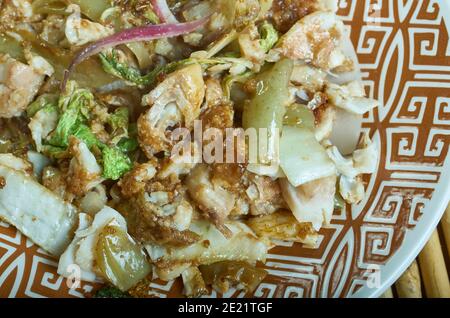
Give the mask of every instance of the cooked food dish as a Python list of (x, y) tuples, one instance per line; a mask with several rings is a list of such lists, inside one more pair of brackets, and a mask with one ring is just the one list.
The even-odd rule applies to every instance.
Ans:
[(185, 296), (198, 297), (207, 293), (209, 287), (225, 293), (230, 287), (252, 292), (267, 274), (256, 263), (265, 262), (268, 251), (283, 240), (315, 247), (320, 229), (329, 225), (335, 209), (364, 200), (363, 175), (374, 173), (378, 160), (378, 150), (367, 134), (361, 134), (361, 117), (379, 104), (366, 96), (355, 54), (342, 21), (336, 16), (337, 0), (193, 0), (189, 1), (59, 0), (2, 0), (0, 15), (0, 218), (11, 224), (49, 253), (59, 259), (58, 274), (72, 278), (74, 265), (81, 280), (103, 283), (135, 296), (149, 296), (145, 283), (154, 278), (165, 280), (183, 279)]

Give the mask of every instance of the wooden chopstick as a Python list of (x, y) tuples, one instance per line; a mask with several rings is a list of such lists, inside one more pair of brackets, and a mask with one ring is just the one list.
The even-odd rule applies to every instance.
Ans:
[(446, 210), (444, 214), (443, 218), (441, 221), (441, 226), (444, 238), (446, 243), (448, 256), (450, 257), (450, 205), (449, 205)]
[(390, 288), (385, 291), (380, 297), (381, 298), (394, 298), (394, 296), (393, 291), (391, 286)]
[(413, 261), (413, 262), (410, 266), (395, 284), (396, 291), (399, 298), (422, 298), (421, 283), (421, 279), (418, 265), (417, 261)]
[(426, 296), (430, 298), (450, 298), (450, 284), (442, 249), (437, 230), (435, 230), (430, 239), (423, 250), (419, 255), (419, 263), (425, 289)]

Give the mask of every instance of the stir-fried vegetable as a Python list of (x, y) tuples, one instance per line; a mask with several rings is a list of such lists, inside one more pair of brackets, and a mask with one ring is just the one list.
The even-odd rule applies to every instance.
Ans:
[(273, 26), (273, 25), (266, 21), (261, 25), (260, 30), (261, 37), (260, 44), (264, 51), (264, 52), (268, 52), (277, 42), (279, 38), (278, 33), (274, 27)]
[[(225, 238), (221, 232), (215, 227), (207, 222), (201, 221), (197, 221), (191, 225), (191, 230), (201, 236), (201, 240), (189, 246), (180, 248), (166, 248), (155, 245), (147, 245), (146, 248), (151, 258), (157, 264), (155, 270), (162, 279), (171, 279), (178, 276), (178, 272), (181, 267), (189, 268), (191, 266), (208, 265), (225, 260), (254, 262), (259, 261), (263, 261), (267, 251), (267, 245), (256, 237), (246, 225), (240, 222), (228, 222), (225, 225), (232, 233), (230, 238)], [(208, 244), (204, 244), (207, 240)], [(158, 267), (159, 264), (163, 265)]]
[(125, 291), (136, 285), (139, 281), (143, 279), (149, 274), (151, 269), (146, 259), (145, 255), (139, 247), (120, 227), (116, 226), (108, 225), (101, 232), (98, 237), (96, 248), (96, 257), (97, 265), (102, 275), (108, 279), (113, 284), (122, 291)]
[(22, 62), (25, 60), (23, 47), (22, 46), (17, 40), (5, 34), (0, 34), (0, 53), (8, 54), (9, 56)]
[[(112, 130), (111, 137), (111, 145), (107, 145), (99, 140), (89, 127), (90, 111), (96, 104), (93, 94), (88, 90), (78, 88), (74, 82), (70, 82), (65, 93), (61, 94), (59, 98), (53, 95), (43, 95), (30, 105), (26, 113), (33, 117), (30, 125), (36, 145), (40, 150), (42, 143), (42, 148), (45, 153), (51, 157), (57, 158), (67, 156), (66, 150), (69, 145), (69, 137), (74, 136), (81, 141), (86, 144), (89, 149), (95, 147), (101, 150), (102, 157), (100, 160), (103, 164), (103, 177), (107, 179), (117, 180), (132, 168), (132, 162), (126, 153), (136, 150), (137, 140), (128, 137), (128, 128), (129, 114), (127, 108), (119, 108), (107, 117), (107, 122)], [(49, 136), (42, 136), (43, 126), (31, 125), (40, 113), (44, 109), (60, 114), (55, 128)], [(41, 144), (41, 136), (44, 139)]]
[(132, 28), (117, 33), (111, 36), (109, 36), (88, 46), (79, 52), (73, 60), (65, 74), (62, 85), (63, 90), (67, 82), (67, 81), (77, 65), (92, 56), (99, 53), (105, 49), (128, 43), (140, 41), (146, 41), (177, 36), (190, 33), (204, 24), (208, 21), (209, 17), (191, 22), (175, 24), (155, 25), (150, 25)]
[(104, 11), (111, 7), (111, 1), (109, 0), (69, 0), (70, 3), (76, 4), (80, 6), (81, 12), (92, 20), (95, 21), (99, 21)]
[(131, 170), (132, 166), (132, 163), (129, 157), (125, 154), (118, 148), (105, 147), (102, 152), (103, 158), (103, 177), (107, 179), (118, 180), (123, 175), (127, 172)]
[[(257, 89), (256, 94), (250, 102), (244, 107), (243, 118), (243, 125), (244, 129), (251, 128), (258, 129), (262, 128), (267, 130), (267, 147), (265, 152), (262, 147), (259, 150), (260, 155), (257, 164), (249, 168), (256, 172), (261, 171), (260, 167), (270, 167), (267, 169), (272, 174), (276, 174), (278, 170), (278, 165), (276, 164), (278, 160), (276, 151), (278, 138), (283, 124), (283, 119), (286, 111), (286, 107), (289, 102), (289, 95), (288, 86), (293, 66), (293, 61), (285, 59), (275, 64), (271, 69), (263, 73), (258, 76)], [(257, 144), (261, 147), (259, 140)]]
[(76, 136), (91, 146), (97, 142), (94, 142), (95, 137), (83, 123), (85, 123), (88, 117), (89, 110), (93, 107), (92, 103), (94, 98), (92, 94), (87, 90), (83, 89), (78, 89), (72, 84), (67, 93), (61, 96), (58, 103), (59, 108), (62, 113), (57, 126), (55, 130), (52, 134), (48, 142), (50, 145), (58, 147), (68, 147), (68, 140), (71, 135)]
[(67, 5), (64, 0), (35, 0), (32, 4), (33, 12), (37, 14), (50, 14), (67, 15), (66, 9)]
[(54, 94), (44, 94), (40, 96), (35, 100), (35, 101), (28, 106), (26, 112), (28, 117), (30, 118), (34, 116), (37, 112), (46, 107), (50, 106), (54, 106), (56, 107), (58, 100), (58, 96)]
[(242, 84), (247, 80), (253, 75), (253, 73), (249, 71), (239, 75), (234, 76), (232, 75), (228, 75), (228, 76), (224, 78), (222, 87), (223, 87), (224, 94), (228, 99), (231, 98), (231, 91), (233, 87), (234, 84), (238, 83)]
[(168, 5), (166, 0), (151, 0), (152, 5), (155, 12), (159, 19), (162, 23), (177, 23), (179, 22), (173, 14), (170, 9)]
[(0, 218), (12, 224), (31, 239), (35, 243), (42, 247), (53, 255), (59, 256), (69, 244), (73, 226), (76, 221), (77, 211), (75, 207), (61, 199), (49, 190), (35, 181), (32, 177), (27, 176), (22, 172), (0, 164), (0, 176), (3, 181), (3, 186), (0, 190)]
[(280, 143), (280, 166), (291, 184), (296, 187), (305, 183), (318, 179), (336, 174), (336, 170), (335, 166), (327, 154), (325, 149), (318, 143), (313, 132), (306, 128), (284, 126)]
[(227, 292), (230, 287), (236, 287), (250, 293), (254, 291), (259, 284), (263, 281), (267, 274), (265, 270), (256, 268), (248, 263), (241, 261), (222, 261), (214, 264), (201, 266), (199, 267), (206, 284), (211, 285), (220, 292)]
[(278, 211), (272, 214), (249, 219), (246, 224), (260, 237), (263, 237), (272, 240), (289, 241), (310, 244), (308, 245), (313, 245), (317, 239), (317, 235), (310, 223), (299, 223), (295, 218), (290, 211)]
[(315, 118), (314, 114), (307, 106), (299, 104), (293, 104), (287, 107), (286, 112), (284, 119), (283, 124), (287, 126), (291, 126), (303, 128), (307, 128), (313, 130), (315, 127)]
[(111, 286), (106, 286), (108, 287), (99, 288), (101, 289), (97, 290), (93, 297), (96, 298), (131, 298), (130, 294), (129, 294)]

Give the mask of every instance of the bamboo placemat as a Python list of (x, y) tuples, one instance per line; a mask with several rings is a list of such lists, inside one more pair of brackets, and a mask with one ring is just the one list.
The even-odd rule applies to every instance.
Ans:
[(439, 226), (433, 233), (430, 239), (416, 260), (410, 266), (394, 285), (385, 292), (381, 297), (388, 298), (450, 298), (450, 282), (449, 278), (450, 270), (450, 206), (449, 204)]

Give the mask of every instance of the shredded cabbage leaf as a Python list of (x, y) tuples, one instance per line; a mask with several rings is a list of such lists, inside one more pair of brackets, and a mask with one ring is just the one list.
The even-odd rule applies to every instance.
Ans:
[(125, 154), (118, 148), (114, 147), (104, 147), (102, 151), (103, 159), (103, 177), (107, 179), (118, 180), (124, 174), (129, 171), (132, 167), (132, 163), (129, 157)]
[(259, 31), (261, 36), (260, 44), (264, 51), (267, 52), (274, 47), (277, 42), (278, 42), (279, 38), (278, 32), (276, 30), (273, 25), (266, 21), (261, 26)]

